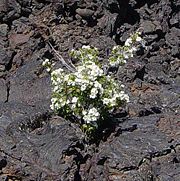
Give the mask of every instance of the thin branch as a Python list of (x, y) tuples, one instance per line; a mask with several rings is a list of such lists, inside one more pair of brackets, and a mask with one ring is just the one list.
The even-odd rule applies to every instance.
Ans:
[(54, 52), (57, 57), (65, 67), (69, 70), (73, 72), (77, 69), (75, 67), (72, 63), (72, 62), (69, 61), (70, 65), (66, 63), (66, 62), (63, 58), (54, 48), (50, 42), (48, 42), (48, 43), (50, 47)]

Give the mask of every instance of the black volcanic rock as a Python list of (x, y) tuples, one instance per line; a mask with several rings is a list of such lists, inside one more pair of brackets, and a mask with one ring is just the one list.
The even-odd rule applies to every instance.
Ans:
[[(150, 181), (154, 180), (165, 181), (179, 181), (180, 171), (180, 150), (179, 123), (180, 99), (179, 101), (180, 83), (179, 76), (180, 72), (179, 47), (179, 12), (180, 0), (147, 0), (143, 1), (139, 0), (120, 1), (114, 0), (87, 0), (83, 1), (37, 0), (1, 0), (0, 7), (0, 180), (32, 181), (36, 180), (51, 181), (120, 181)], [(113, 46), (118, 44), (122, 45), (132, 32), (139, 28), (143, 31), (142, 35), (147, 44), (147, 50), (141, 50), (123, 66), (119, 68), (117, 77), (125, 86), (130, 97), (130, 101), (126, 108), (116, 110), (115, 119), (103, 132), (98, 132), (95, 142), (88, 142), (77, 125), (54, 114), (50, 109), (51, 87), (50, 76), (42, 66), (42, 61), (46, 58), (53, 59), (56, 63), (56, 67), (61, 67), (60, 62), (48, 45), (49, 41), (54, 47), (65, 59), (69, 58), (68, 53), (72, 48), (77, 48), (89, 44), (99, 49), (102, 63), (106, 62)]]

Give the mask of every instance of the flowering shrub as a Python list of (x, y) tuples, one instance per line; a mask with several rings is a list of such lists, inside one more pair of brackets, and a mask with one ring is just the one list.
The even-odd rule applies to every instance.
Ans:
[[(103, 70), (102, 66), (99, 62), (98, 52), (97, 48), (92, 48), (89, 46), (84, 46), (78, 50), (71, 50), (71, 56), (79, 60), (76, 66), (71, 68), (71, 71), (60, 68), (52, 71), (52, 64), (47, 58), (43, 63), (44, 66), (46, 66), (51, 75), (52, 86), (53, 88), (52, 90), (51, 109), (58, 113), (61, 112), (62, 115), (67, 116), (72, 116), (79, 120), (80, 125), (83, 130), (89, 134), (94, 130), (96, 130), (101, 123), (107, 118), (108, 114), (112, 112), (114, 109), (123, 105), (129, 101), (129, 97), (123, 90), (124, 86), (110, 75), (106, 75)], [(116, 46), (113, 49), (111, 55), (109, 59), (110, 66), (113, 65), (113, 66), (125, 63), (128, 58), (133, 56), (133, 52), (135, 51), (134, 43), (142, 40), (141, 39), (138, 34), (134, 34), (127, 40), (124, 47)]]
[(109, 62), (111, 66), (116, 66), (125, 64), (128, 59), (132, 57), (133, 57), (134, 54), (137, 50), (139, 45), (142, 45), (144, 47), (145, 42), (143, 40), (140, 36), (141, 33), (139, 32), (135, 32), (137, 33), (132, 34), (126, 41), (124, 46), (114, 46), (109, 59)]

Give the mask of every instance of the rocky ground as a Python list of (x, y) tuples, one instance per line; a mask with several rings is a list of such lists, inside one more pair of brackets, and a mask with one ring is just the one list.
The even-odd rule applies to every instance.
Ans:
[[(180, 89), (180, 53), (179, 49), (180, 39), (179, 19), (180, 0), (125, 0), (86, 0), (82, 1), (72, 0), (63, 1), (59, 0), (0, 0), (0, 7), (0, 181), (90, 181), (180, 181), (180, 118), (179, 109), (180, 101), (179, 97)], [(51, 58), (58, 62), (48, 45), (49, 41), (66, 59), (68, 50), (90, 44), (99, 48), (102, 58), (114, 44), (123, 44), (130, 33), (135, 31), (139, 28), (144, 30), (144, 38), (147, 42), (148, 47), (146, 51), (138, 52), (137, 56), (128, 61), (126, 65), (120, 69), (118, 76), (127, 87), (131, 102), (127, 105), (127, 109), (119, 112), (116, 116), (118, 121), (117, 125), (107, 130), (96, 144), (88, 144), (83, 140), (83, 135), (79, 129), (68, 121), (53, 115), (49, 108), (51, 91), (50, 84), (50, 77), (40, 64), (43, 58)]]

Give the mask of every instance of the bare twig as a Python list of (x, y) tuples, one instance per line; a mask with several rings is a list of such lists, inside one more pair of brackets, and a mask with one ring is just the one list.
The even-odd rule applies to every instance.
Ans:
[(48, 42), (48, 43), (50, 47), (54, 52), (57, 57), (66, 68), (72, 72), (73, 72), (77, 69), (75, 67), (70, 60), (68, 61), (70, 64), (70, 65), (66, 63), (66, 62), (63, 58), (54, 48), (50, 42)]

